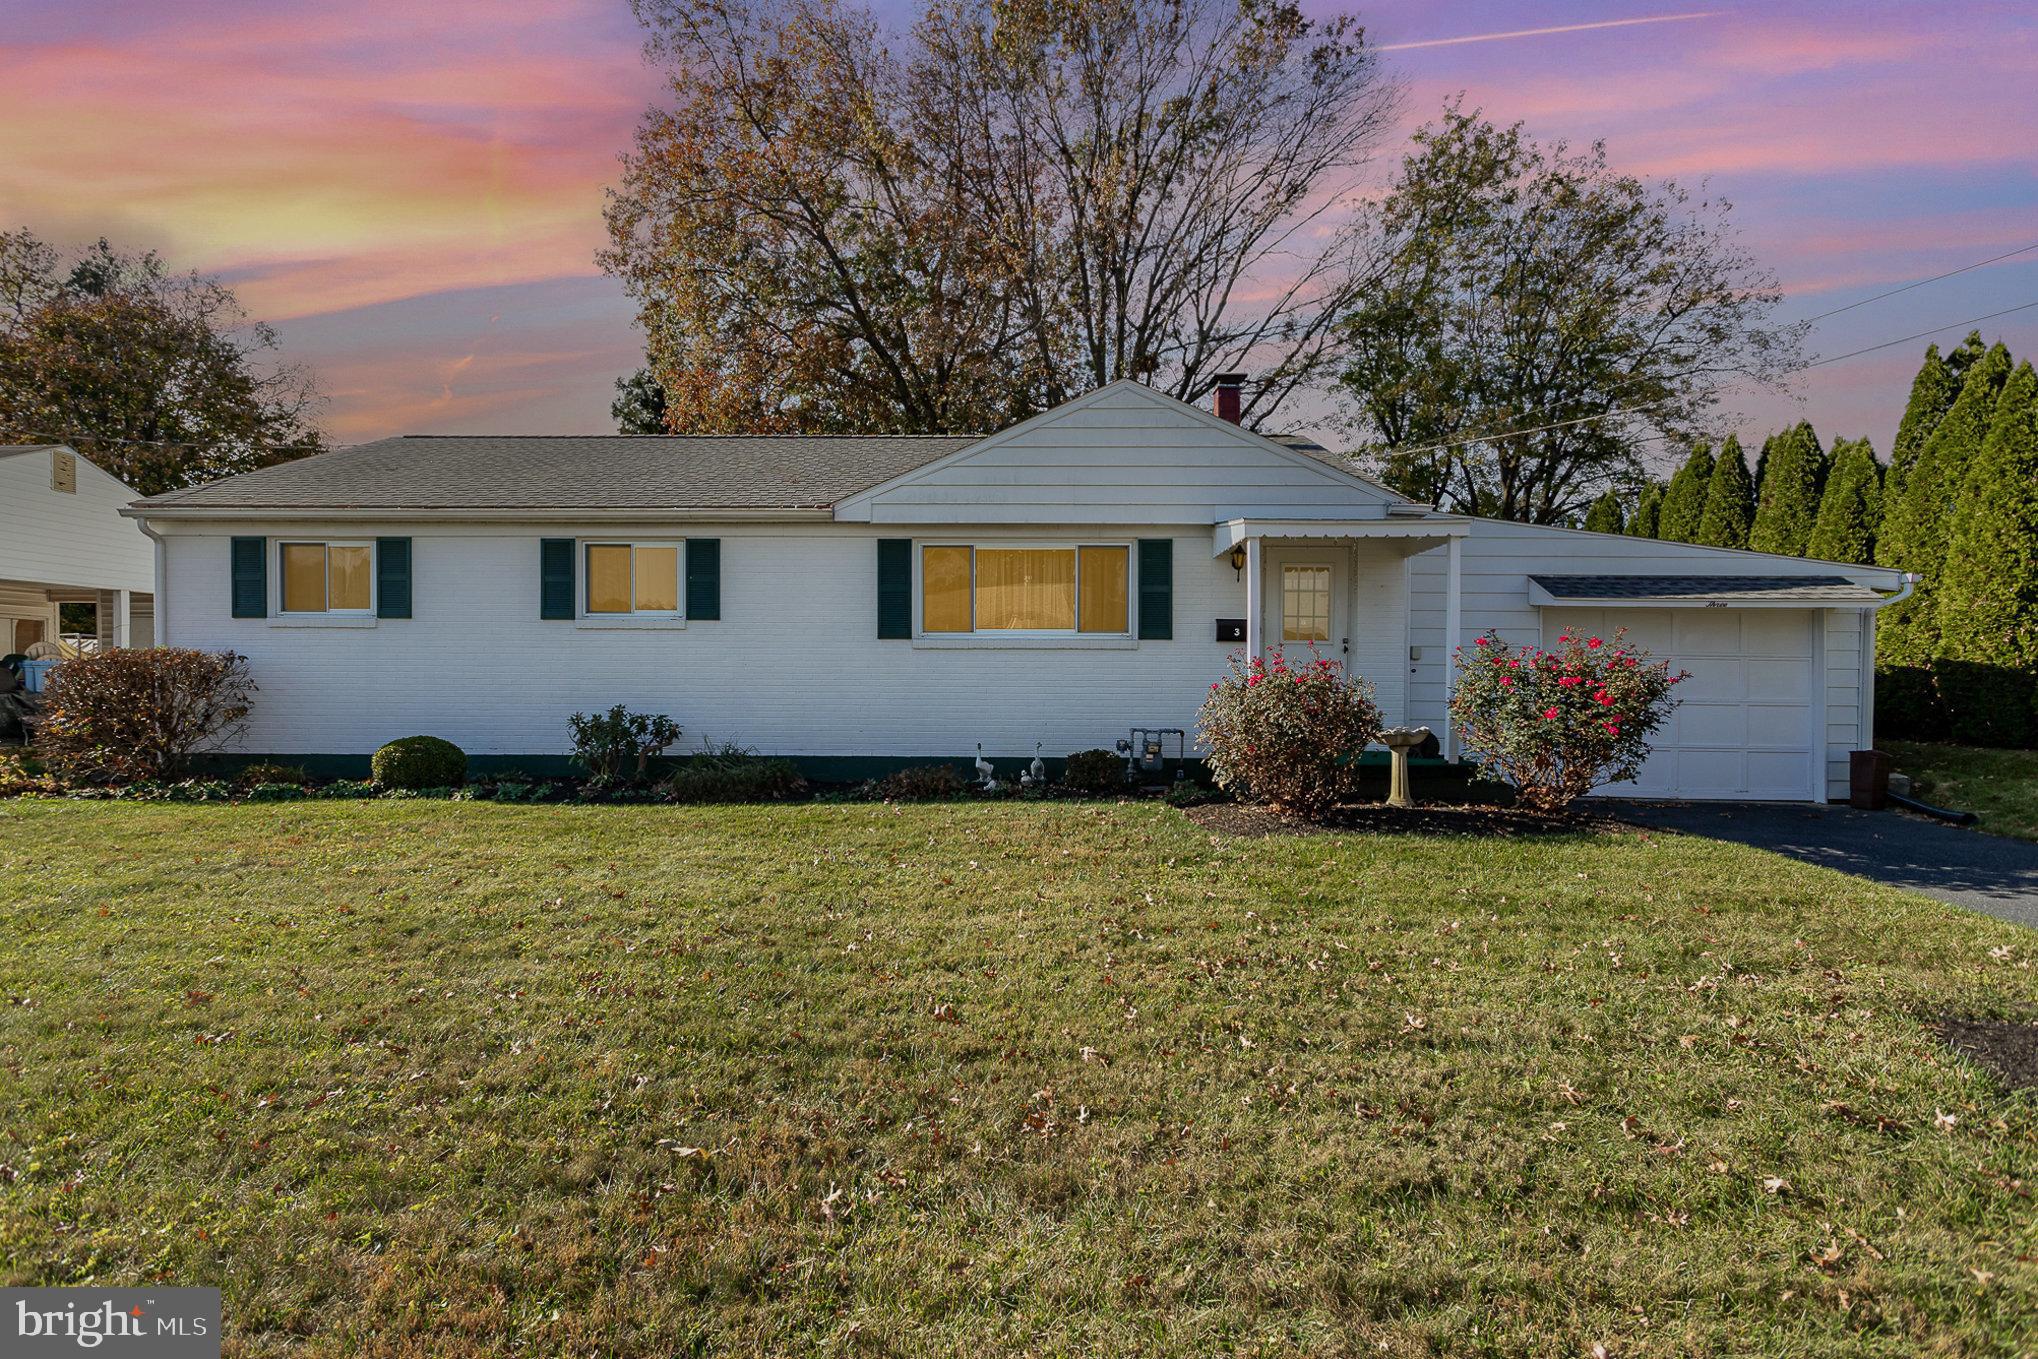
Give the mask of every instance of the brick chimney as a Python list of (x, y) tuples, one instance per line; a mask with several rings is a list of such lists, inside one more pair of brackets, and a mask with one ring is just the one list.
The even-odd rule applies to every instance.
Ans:
[(1241, 390), (1247, 375), (1233, 372), (1220, 374), (1215, 377), (1214, 400), (1214, 413), (1221, 419), (1238, 425), (1241, 419)]

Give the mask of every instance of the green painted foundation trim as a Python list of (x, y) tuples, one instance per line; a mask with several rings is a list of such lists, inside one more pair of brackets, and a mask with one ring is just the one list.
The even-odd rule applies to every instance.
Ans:
[[(881, 778), (905, 768), (946, 764), (973, 776), (975, 755), (958, 756), (789, 755), (804, 776), (814, 782), (843, 784)], [(232, 775), (252, 763), (274, 763), (301, 766), (314, 779), (367, 779), (370, 774), (370, 754), (249, 754), (205, 757), (195, 763), (199, 775)], [(569, 777), (583, 772), (566, 755), (556, 754), (469, 754), (469, 779), (486, 779), (508, 772), (522, 772), (541, 777)], [(1460, 779), (1470, 776), (1469, 767), (1452, 765), (1441, 759), (1410, 759), (1410, 768), (1436, 777)], [(1030, 764), (1030, 758), (1004, 757), (991, 760), (1001, 779), (1016, 780)], [(1389, 759), (1386, 751), (1364, 753), (1361, 767), (1385, 780)], [(1191, 779), (1207, 782), (1209, 777), (1200, 759), (1183, 762)], [(1066, 764), (1065, 758), (1042, 758), (1051, 779), (1060, 779)], [(686, 756), (653, 761), (654, 770), (675, 768)], [(1177, 761), (1169, 760), (1167, 777), (1171, 778)]]

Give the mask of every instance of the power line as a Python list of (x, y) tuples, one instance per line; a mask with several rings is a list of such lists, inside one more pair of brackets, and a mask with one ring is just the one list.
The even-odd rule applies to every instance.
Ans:
[(1897, 295), (1925, 285), (1945, 279), (2038, 249), (2038, 241), (1981, 261), (1966, 265), (1926, 278), (1917, 280), (1879, 294), (1803, 319), (1802, 324), (1811, 324), (1859, 307)]
[[(1397, 455), (1416, 455), (1571, 427), (1621, 415), (1639, 414), (1673, 402), (1674, 397), (1627, 407), (1614, 407), (1594, 414), (1523, 428), (1469, 436), (1408, 448), (1391, 448), (1384, 451)], [(1783, 376), (1857, 357), (1952, 330), (1973, 325), (2038, 306), (2038, 299), (1966, 320), (1947, 324), (1838, 355), (1801, 364), (1786, 370)]]

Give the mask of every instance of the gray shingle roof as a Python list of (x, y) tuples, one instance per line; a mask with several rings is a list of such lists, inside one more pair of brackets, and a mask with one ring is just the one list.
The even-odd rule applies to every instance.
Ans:
[(143, 505), (164, 508), (285, 509), (822, 509), (978, 441), (976, 436), (602, 436), (404, 436), (353, 446), (150, 498)]
[(1838, 575), (1778, 576), (1610, 575), (1562, 576), (1533, 575), (1529, 578), (1555, 598), (1568, 600), (1605, 599), (1670, 602), (1686, 602), (1716, 599), (1751, 601), (1825, 603), (1867, 603), (1881, 601), (1883, 594)]

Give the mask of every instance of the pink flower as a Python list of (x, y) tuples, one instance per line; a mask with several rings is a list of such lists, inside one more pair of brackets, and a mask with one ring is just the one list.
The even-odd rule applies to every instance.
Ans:
[(1603, 706), (1611, 706), (1616, 702), (1615, 698), (1609, 693), (1602, 689), (1595, 694), (1594, 698), (1596, 702)]
[(1598, 649), (1604, 644), (1600, 638), (1595, 637), (1587, 640), (1586, 644), (1589, 649)]
[(1559, 635), (1558, 642), (1568, 642), (1572, 640), (1571, 636), (1567, 633)]
[(1617, 723), (1610, 721), (1601, 724), (1608, 733), (1614, 735), (1618, 735), (1619, 728)]
[(1482, 636), (1475, 640), (1475, 646), (1483, 647), (1489, 645), (1489, 638)]
[(1559, 708), (1552, 706), (1543, 712), (1542, 717), (1546, 720), (1555, 720), (1559, 715)]
[(1512, 678), (1508, 677), (1502, 677), (1499, 682), (1504, 687), (1513, 687), (1514, 682)]

